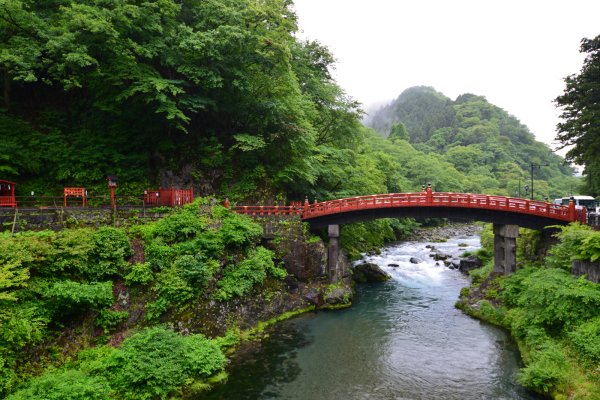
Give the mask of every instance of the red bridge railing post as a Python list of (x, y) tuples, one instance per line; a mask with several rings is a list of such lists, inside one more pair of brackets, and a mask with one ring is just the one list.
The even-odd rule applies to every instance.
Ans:
[(431, 183), (428, 183), (426, 191), (426, 195), (427, 203), (432, 203), (433, 201), (433, 194), (432, 190)]
[(576, 219), (576, 211), (575, 206), (574, 197), (571, 197), (569, 201), (569, 206), (568, 204), (569, 210), (569, 218), (571, 222), (575, 221)]

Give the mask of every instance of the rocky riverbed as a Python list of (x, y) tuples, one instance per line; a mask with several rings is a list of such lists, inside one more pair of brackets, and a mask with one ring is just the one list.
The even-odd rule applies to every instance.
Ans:
[(479, 234), (483, 226), (469, 223), (451, 223), (442, 226), (417, 228), (405, 241), (419, 241), (442, 242), (446, 241), (448, 238), (458, 236), (471, 236)]
[[(457, 269), (464, 273), (466, 273), (481, 266), (481, 261), (477, 256), (471, 255), (464, 257), (454, 254), (449, 254), (442, 249), (436, 247), (436, 243), (445, 243), (449, 238), (456, 237), (468, 237), (478, 235), (482, 228), (480, 225), (457, 223), (453, 223), (442, 226), (434, 227), (419, 228), (408, 238), (397, 243), (400, 244), (407, 242), (431, 242), (426, 246), (429, 250), (429, 257), (436, 261), (436, 265), (443, 265), (451, 269)], [(382, 282), (390, 279), (392, 277), (377, 265), (364, 260), (354, 265), (353, 272), (354, 280), (359, 283), (372, 282)], [(414, 264), (419, 264), (422, 260), (416, 257), (411, 257), (409, 261)], [(388, 267), (398, 267), (398, 264), (389, 264)]]

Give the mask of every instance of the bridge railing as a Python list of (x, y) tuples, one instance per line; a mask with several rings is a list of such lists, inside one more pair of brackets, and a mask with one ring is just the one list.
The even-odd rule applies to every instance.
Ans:
[(327, 201), (311, 204), (306, 202), (302, 205), (296, 203), (292, 206), (237, 206), (233, 209), (239, 213), (258, 216), (277, 215), (299, 215), (304, 219), (310, 219), (326, 215), (361, 210), (383, 208), (412, 207), (448, 207), (484, 209), (513, 212), (552, 218), (557, 220), (570, 221), (576, 220), (585, 223), (586, 210), (575, 210), (574, 214), (570, 207), (539, 201), (501, 196), (477, 194), (426, 191), (411, 193), (394, 193), (352, 197)]
[(295, 206), (235, 206), (231, 209), (237, 213), (254, 216), (260, 216), (283, 215), (302, 215), (302, 208)]
[[(381, 208), (425, 206), (432, 207), (453, 207), (485, 209), (516, 212), (548, 217), (561, 220), (570, 221), (571, 217), (569, 207), (545, 202), (500, 196), (473, 194), (438, 192), (420, 192), (416, 193), (396, 193), (366, 196), (359, 196), (351, 198), (328, 201), (309, 205), (303, 214), (303, 218), (312, 218), (333, 213), (348, 212), (353, 210)], [(576, 216), (578, 221), (582, 221), (583, 213), (579, 212)]]

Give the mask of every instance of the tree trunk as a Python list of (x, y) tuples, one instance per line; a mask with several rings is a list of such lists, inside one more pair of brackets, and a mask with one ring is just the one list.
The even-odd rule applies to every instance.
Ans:
[(8, 72), (4, 70), (3, 75), (4, 80), (3, 78), (4, 83), (3, 88), (3, 95), (4, 105), (8, 110), (10, 107), (10, 98), (11, 80)]

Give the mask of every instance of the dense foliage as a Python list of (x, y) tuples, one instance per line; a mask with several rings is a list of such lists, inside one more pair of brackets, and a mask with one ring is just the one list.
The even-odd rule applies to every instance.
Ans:
[[(127, 1), (58, 1), (5, 0), (0, 8), (1, 67), (4, 108), (0, 110), (0, 176), (17, 181), (17, 194), (59, 194), (63, 186), (85, 186), (92, 196), (106, 193), (104, 176), (115, 173), (119, 178), (118, 194), (139, 194), (149, 185), (194, 187), (195, 193), (228, 196), (232, 201), (261, 202), (312, 199), (322, 200), (368, 194), (419, 190), (423, 183), (432, 182), (435, 191), (478, 192), (513, 195), (526, 183), (529, 162), (553, 164), (535, 171), (536, 194), (552, 197), (565, 194), (575, 184), (569, 168), (556, 166), (560, 162), (517, 121), (479, 96), (463, 95), (453, 102), (431, 89), (409, 89), (397, 100), (405, 112), (392, 118), (384, 131), (392, 131), (388, 141), (361, 124), (361, 106), (342, 91), (330, 74), (335, 58), (319, 43), (296, 39), (296, 20), (290, 0)], [(368, 241), (353, 250), (360, 251), (382, 242), (392, 227), (392, 220), (383, 223), (365, 224), (356, 230), (368, 232)]]
[[(127, 231), (110, 227), (95, 229), (66, 229), (59, 232), (26, 232), (13, 235), (6, 233), (0, 235), (0, 394), (12, 393), (40, 365), (61, 364), (66, 356), (73, 356), (79, 349), (91, 344), (104, 344), (110, 334), (127, 329), (130, 314), (123, 307), (117, 294), (119, 285), (126, 283), (139, 298), (142, 314), (137, 321), (153, 324), (166, 319), (166, 314), (187, 309), (194, 300), (224, 301), (248, 294), (267, 279), (280, 280), (287, 275), (286, 271), (274, 264), (272, 252), (258, 245), (262, 232), (261, 226), (244, 216), (232, 213), (220, 206), (211, 206), (206, 198), (176, 210), (164, 218), (149, 224), (133, 226)], [(152, 328), (127, 338), (119, 349), (98, 349), (80, 366), (48, 372), (14, 395), (15, 399), (34, 397), (47, 390), (49, 398), (108, 398), (165, 398), (182, 386), (188, 386), (196, 379), (205, 378), (223, 367), (224, 357), (216, 345), (200, 336), (183, 337), (177, 333), (159, 328)], [(89, 324), (92, 331), (99, 329), (90, 343), (72, 344), (64, 354), (51, 349), (57, 335), (67, 335), (70, 328)], [(75, 388), (90, 387), (96, 397), (87, 397), (87, 389), (76, 394)]]
[(3, 98), (0, 171), (9, 178), (18, 179), (20, 192), (56, 193), (60, 186), (73, 184), (99, 189), (107, 173), (119, 175), (121, 191), (137, 191), (151, 181), (194, 186), (202, 193), (224, 190), (235, 196), (258, 197), (282, 190), (295, 195), (305, 194), (326, 170), (323, 165), (331, 147), (349, 147), (359, 134), (358, 104), (346, 96), (332, 80), (328, 70), (334, 58), (317, 42), (302, 42), (295, 39), (296, 19), (289, 0), (233, 0), (147, 1), (38, 2), (26, 0), (5, 0), (0, 10), (0, 25)]
[(193, 383), (209, 376), (224, 368), (226, 360), (216, 340), (210, 340), (201, 335), (184, 336), (162, 327), (156, 327), (143, 330), (126, 339), (120, 348), (116, 349), (104, 346), (84, 351), (79, 356), (77, 361), (33, 379), (26, 389), (20, 390), (7, 398), (13, 400), (40, 398), (51, 399), (166, 399), (177, 393), (185, 385), (192, 387), (186, 390), (193, 390)]
[(320, 43), (298, 41), (296, 19), (289, 0), (222, 0), (93, 2), (6, 0), (0, 11), (0, 34), (3, 50), (0, 59), (4, 106), (0, 114), (0, 171), (4, 177), (18, 181), (17, 193), (58, 193), (63, 185), (85, 186), (94, 194), (104, 193), (104, 177), (110, 173), (120, 176), (119, 192), (137, 194), (148, 184), (195, 186), (197, 194), (221, 192), (233, 200), (264, 201), (311, 198), (325, 199), (390, 191), (414, 191), (428, 181), (437, 181), (434, 190), (485, 192), (515, 195), (520, 181), (525, 184), (529, 163), (551, 163), (537, 172), (535, 185), (541, 197), (563, 195), (572, 184), (570, 168), (557, 165), (562, 161), (540, 143), (517, 120), (478, 96), (463, 95), (453, 102), (430, 88), (407, 89), (395, 102), (373, 117), (373, 126), (391, 137), (387, 145), (360, 124), (361, 106), (345, 94), (329, 75), (335, 59)]
[[(393, 102), (375, 113), (369, 120), (369, 125), (396, 143), (404, 137), (421, 153), (420, 157), (410, 157), (414, 159), (429, 157), (430, 162), (444, 170), (444, 162), (464, 177), (462, 182), (454, 180), (450, 190), (497, 194), (527, 197), (525, 186), (530, 185), (531, 165), (549, 164), (541, 167), (534, 167), (534, 194), (537, 199), (562, 197), (576, 189), (577, 181), (573, 176), (573, 169), (564, 165), (562, 158), (552, 153), (548, 146), (536, 140), (531, 132), (514, 117), (498, 107), (488, 103), (484, 97), (468, 94), (461, 95), (454, 101), (428, 87), (415, 87), (406, 90)], [(431, 174), (420, 178), (434, 180), (437, 175)], [(420, 167), (413, 162), (412, 167)], [(448, 179), (437, 179), (442, 182)]]
[(579, 74), (566, 77), (565, 81), (566, 87), (563, 94), (556, 98), (556, 103), (562, 110), (561, 116), (562, 120), (557, 126), (558, 133), (556, 139), (562, 143), (562, 147), (572, 146), (567, 153), (567, 158), (577, 163), (585, 166), (584, 172), (587, 191), (594, 195), (600, 195), (600, 126), (598, 122), (600, 118), (600, 35), (592, 39), (584, 38), (581, 43), (580, 51), (586, 54), (584, 64)]
[[(556, 398), (589, 399), (600, 398), (599, 366), (600, 362), (600, 285), (570, 274), (571, 261), (576, 259), (589, 261), (600, 257), (600, 246), (597, 245), (600, 233), (578, 223), (562, 228), (558, 234), (559, 243), (551, 249), (543, 264), (533, 263), (526, 253), (519, 256), (522, 266), (513, 275), (484, 279), (491, 270), (491, 263), (487, 268), (474, 272), (476, 290), (484, 292), (475, 313), (492, 322), (505, 326), (519, 342), (526, 366), (520, 371), (519, 379), (523, 385), (540, 393), (551, 394)], [(522, 242), (533, 240), (534, 236), (527, 236)], [(489, 241), (483, 241), (483, 245), (490, 246)]]

